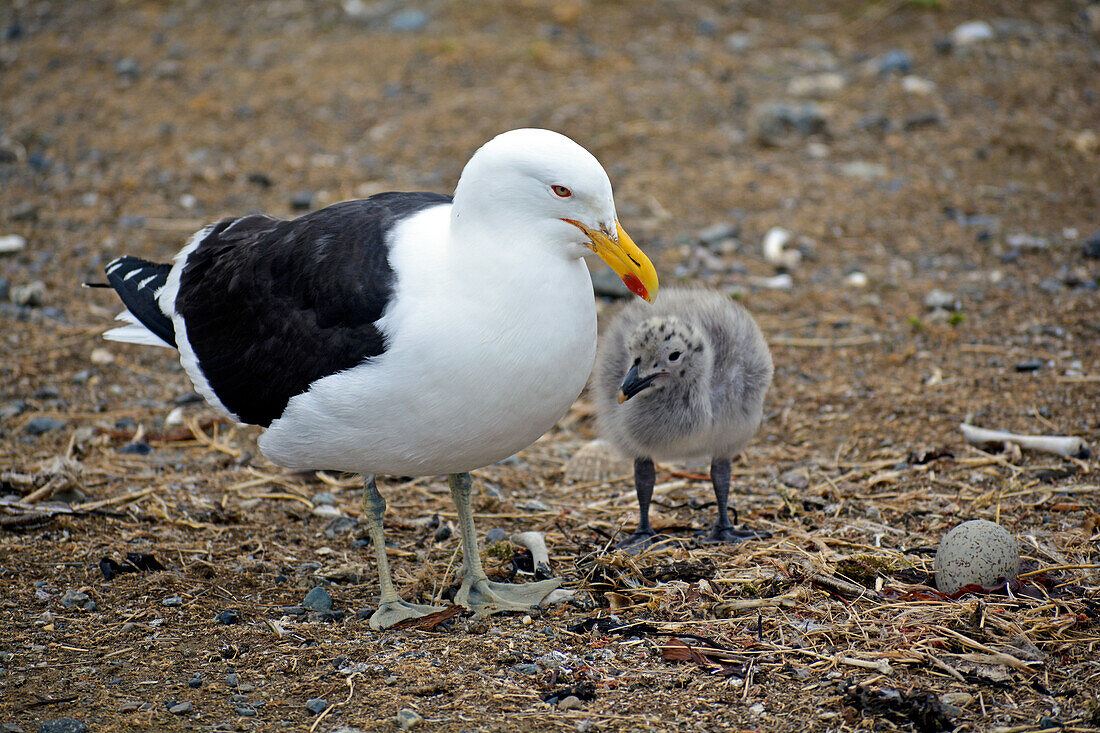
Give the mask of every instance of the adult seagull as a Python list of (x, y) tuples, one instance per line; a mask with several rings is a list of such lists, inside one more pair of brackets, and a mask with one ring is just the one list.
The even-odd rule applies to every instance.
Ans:
[(658, 284), (654, 267), (618, 224), (609, 178), (594, 156), (567, 137), (543, 129), (520, 129), (501, 134), (481, 147), (466, 164), (452, 197), (429, 193), (383, 193), (365, 200), (342, 202), (290, 221), (262, 215), (225, 219), (196, 233), (169, 265), (124, 256), (106, 266), (107, 279), (127, 308), (119, 317), (130, 324), (105, 333), (107, 339), (177, 347), (184, 368), (200, 394), (235, 420), (266, 427), (258, 445), (270, 460), (294, 470), (329, 469), (364, 473), (366, 517), (378, 564), (381, 598), (370, 624), (377, 630), (439, 609), (403, 601), (394, 589), (382, 532), (386, 502), (375, 486), (375, 474), (420, 475), (448, 474), (460, 525), (463, 554), (462, 583), (455, 600), (479, 613), (525, 609), (541, 601), (561, 580), (515, 585), (489, 581), (480, 562), (471, 507), (471, 470), (498, 461), (531, 444), (565, 414), (586, 383), (596, 355), (596, 314), (590, 278), (582, 257), (595, 251), (636, 294), (652, 303)]

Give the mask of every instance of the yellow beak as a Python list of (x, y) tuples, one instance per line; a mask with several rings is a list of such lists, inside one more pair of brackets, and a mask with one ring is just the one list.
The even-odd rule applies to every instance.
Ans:
[(616, 221), (616, 234), (614, 238), (605, 232), (592, 229), (574, 220), (564, 220), (581, 229), (590, 240), (592, 250), (611, 267), (614, 272), (621, 278), (629, 290), (650, 303), (654, 302), (658, 288), (658, 278), (654, 267), (649, 259), (637, 246)]

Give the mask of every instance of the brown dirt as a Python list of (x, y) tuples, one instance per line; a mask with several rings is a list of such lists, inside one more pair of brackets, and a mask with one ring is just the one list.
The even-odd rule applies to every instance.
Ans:
[[(47, 288), (44, 306), (0, 312), (0, 408), (22, 400), (27, 410), (0, 421), (0, 494), (60, 493), (69, 503), (8, 504), (0, 515), (0, 722), (34, 731), (40, 721), (79, 717), (92, 729), (393, 730), (398, 708), (418, 710), (426, 730), (772, 730), (937, 729), (945, 717), (965, 730), (1097, 727), (1100, 590), (1096, 462), (966, 446), (957, 423), (1100, 439), (1100, 267), (1082, 256), (1080, 241), (1100, 231), (1099, 12), (1083, 2), (981, 3), (815, 3), (431, 2), (425, 31), (391, 33), (388, 13), (373, 23), (350, 21), (336, 3), (17, 2), (0, 8), (2, 27), (22, 30), (0, 44), (0, 233), (26, 236), (26, 251), (0, 257), (0, 276), (17, 286), (40, 278)], [(605, 551), (607, 536), (635, 521), (629, 480), (568, 486), (561, 465), (593, 433), (591, 410), (583, 399), (558, 428), (512, 462), (480, 470), (479, 526), (546, 531), (555, 566), (579, 600), (532, 617), (457, 618), (431, 631), (371, 632), (355, 610), (371, 606), (378, 591), (369, 549), (354, 545), (362, 531), (328, 537), (311, 499), (327, 489), (346, 515), (360, 513), (355, 477), (290, 477), (258, 455), (255, 429), (212, 424), (210, 407), (185, 405), (196, 430), (163, 427), (166, 415), (191, 387), (169, 352), (103, 343), (96, 338), (119, 307), (110, 293), (77, 288), (121, 253), (168, 259), (199, 224), (252, 209), (287, 216), (292, 192), (314, 190), (317, 205), (388, 189), (450, 190), (470, 152), (496, 132), (528, 124), (559, 129), (585, 145), (609, 168), (625, 228), (659, 257), (660, 275), (739, 289), (771, 341), (777, 369), (766, 426), (735, 468), (741, 519), (774, 537), (728, 549), (676, 544), (635, 558)], [(927, 587), (932, 548), (956, 521), (995, 518), (1020, 537), (1030, 579), (1011, 593), (942, 599)], [(449, 584), (458, 538), (437, 539), (410, 520), (452, 511), (443, 481), (386, 479), (396, 576), (404, 596), (428, 598)], [(827, 131), (766, 148), (754, 136), (754, 108), (788, 96), (790, 79), (835, 67), (849, 83), (824, 101)], [(666, 465), (657, 521), (681, 537), (709, 523), (708, 485)], [(807, 251), (788, 292), (759, 288), (754, 277), (774, 275), (758, 246), (772, 225), (790, 228)], [(928, 96), (903, 91), (898, 77), (863, 73), (864, 62), (894, 47), (912, 54), (913, 73), (936, 84)], [(280, 612), (323, 582), (347, 616), (329, 624)], [(701, 266), (695, 232), (725, 221), (739, 225), (741, 247)], [(996, 40), (941, 54), (933, 43), (969, 19), (998, 20)], [(167, 570), (105, 578), (96, 564), (132, 552), (152, 553)], [(619, 620), (653, 623), (631, 635), (569, 629), (614, 607)], [(541, 701), (555, 688), (591, 682), (594, 697), (571, 711)], [(727, 648), (725, 664), (650, 632), (700, 635)], [(962, 307), (952, 319), (929, 313), (923, 299), (934, 287), (955, 293)], [(31, 437), (26, 425), (41, 416), (63, 420), (64, 428)], [(148, 457), (120, 452), (139, 430), (154, 449)], [(65, 591), (87, 592), (94, 611), (62, 605)], [(319, 722), (303, 705), (318, 696), (335, 705)], [(1014, 250), (1012, 236), (1044, 237), (1047, 248)], [(850, 174), (853, 160), (884, 166), (869, 179)], [(862, 129), (869, 114), (889, 119), (887, 131)], [(854, 268), (869, 276), (864, 289), (844, 282)], [(869, 585), (858, 598), (834, 574)], [(725, 39), (747, 33), (753, 46), (737, 51)], [(170, 701), (192, 702), (190, 715), (169, 714)], [(226, 626), (213, 619), (230, 608), (242, 622)], [(1034, 373), (1014, 369), (1030, 358), (1044, 362)], [(515, 668), (543, 658), (532, 675)]]

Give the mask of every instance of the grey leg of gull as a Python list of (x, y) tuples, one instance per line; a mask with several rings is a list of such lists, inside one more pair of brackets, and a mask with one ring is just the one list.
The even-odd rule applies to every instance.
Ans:
[(490, 614), (502, 611), (522, 611), (538, 604), (553, 590), (561, 584), (561, 579), (553, 579), (525, 584), (498, 583), (488, 580), (480, 560), (471, 504), (472, 479), (468, 473), (450, 475), (451, 492), (456, 507), (461, 535), (463, 556), (462, 583), (455, 597), (455, 603), (462, 605), (480, 614)]
[(739, 542), (746, 539), (759, 539), (766, 538), (771, 535), (764, 531), (756, 531), (744, 529), (735, 529), (729, 518), (728, 509), (728, 501), (731, 478), (731, 461), (727, 459), (713, 459), (711, 467), (711, 478), (716, 498), (718, 515), (714, 524), (704, 539), (705, 542)]
[(655, 468), (653, 462), (650, 458), (636, 458), (634, 462), (634, 473), (635, 485), (639, 506), (639, 516), (638, 527), (632, 535), (619, 543), (616, 547), (625, 548), (636, 546), (643, 547), (653, 542), (656, 535), (650, 524), (650, 507), (655, 481)]
[(411, 604), (401, 599), (395, 591), (386, 551), (383, 527), (383, 518), (386, 508), (386, 501), (377, 490), (374, 475), (366, 476), (364, 492), (364, 502), (368, 527), (375, 552), (380, 584), (381, 595), (378, 609), (370, 618), (370, 626), (376, 630), (388, 628), (405, 619), (418, 618), (443, 609), (434, 606)]

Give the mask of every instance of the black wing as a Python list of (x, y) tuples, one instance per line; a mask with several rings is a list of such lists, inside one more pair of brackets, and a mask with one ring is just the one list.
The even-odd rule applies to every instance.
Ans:
[(197, 357), (200, 370), (221, 402), (244, 422), (267, 426), (281, 415), (291, 397), (306, 391), (314, 381), (354, 366), (385, 351), (385, 339), (376, 325), (393, 293), (395, 275), (389, 263), (387, 233), (401, 220), (428, 208), (449, 203), (452, 198), (436, 193), (383, 193), (369, 199), (339, 203), (289, 222), (260, 215), (220, 221), (187, 258), (174, 307), (186, 324), (188, 342)]
[(124, 256), (109, 263), (105, 269), (109, 284), (117, 293), (129, 312), (151, 332), (171, 346), (176, 346), (174, 326), (171, 320), (161, 309), (157, 301), (160, 290), (165, 284), (172, 265), (154, 263), (130, 256)]

